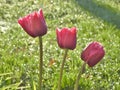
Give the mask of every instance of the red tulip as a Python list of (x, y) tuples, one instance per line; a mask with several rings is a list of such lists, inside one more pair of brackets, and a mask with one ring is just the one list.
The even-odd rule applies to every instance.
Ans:
[(47, 28), (45, 20), (43, 14), (42, 10), (41, 8), (38, 12), (34, 12), (24, 17), (19, 19), (18, 22), (21, 26), (29, 35), (33, 37), (42, 36), (46, 34), (47, 32)]
[(102, 45), (100, 43), (96, 42), (93, 42), (91, 43), (85, 48), (81, 54), (81, 59), (85, 61), (90, 67), (93, 67), (95, 65), (104, 57), (105, 53), (105, 52)]
[(57, 29), (59, 28), (56, 29), (57, 39), (58, 44), (60, 48), (73, 50), (74, 48), (75, 50), (76, 44), (76, 28), (74, 27), (70, 29), (69, 28)]

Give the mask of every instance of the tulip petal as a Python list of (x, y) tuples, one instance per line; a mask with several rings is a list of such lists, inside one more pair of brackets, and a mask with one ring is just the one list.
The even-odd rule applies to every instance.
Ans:
[(18, 21), (18, 22), (22, 27), (30, 36), (35, 37), (34, 33), (31, 31), (31, 26), (28, 20), (26, 18), (28, 17), (23, 17), (25, 18), (20, 18)]
[(39, 10), (41, 11), (35, 12), (34, 12), (24, 17), (19, 19), (18, 22), (22, 27), (29, 35), (33, 37), (42, 36), (46, 34), (47, 32), (47, 28), (43, 14), (42, 9)]
[(67, 49), (71, 49), (71, 50), (75, 49), (76, 45), (76, 28), (70, 28), (72, 29), (67, 28), (59, 29), (57, 27), (56, 31), (58, 44), (60, 48)]
[(105, 52), (102, 45), (100, 43), (96, 42), (93, 42), (91, 43), (85, 48), (81, 54), (81, 59), (85, 61), (90, 67), (93, 67), (95, 65), (104, 57), (105, 53)]

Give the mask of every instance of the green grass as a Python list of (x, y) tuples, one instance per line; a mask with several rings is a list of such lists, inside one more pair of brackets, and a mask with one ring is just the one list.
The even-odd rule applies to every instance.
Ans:
[[(86, 9), (87, 3), (85, 5), (84, 2), (85, 0), (40, 0), (11, 0), (1, 0), (0, 3), (0, 90), (13, 90), (25, 88), (24, 90), (35, 90), (38, 84), (38, 71), (39, 49), (39, 45), (38, 38), (33, 38), (27, 35), (19, 25), (18, 26), (17, 20), (22, 17), (36, 10), (39, 10), (39, 8), (43, 8), (43, 10), (48, 28), (48, 34), (43, 37), (44, 55), (43, 90), (56, 90), (57, 85), (59, 77), (60, 66), (64, 52), (64, 51), (59, 48), (56, 41), (56, 27), (62, 28), (63, 27), (73, 27), (73, 26), (77, 27), (77, 48), (73, 51), (69, 51), (67, 59), (65, 66), (62, 84), (62, 90), (73, 90), (73, 88), (78, 71), (83, 62), (80, 58), (80, 54), (83, 49), (89, 42), (94, 41), (98, 41), (102, 43), (105, 49), (106, 54), (103, 60), (94, 67), (92, 68), (87, 67), (87, 71), (82, 77), (79, 83), (80, 88), (83, 90), (120, 90), (120, 30), (119, 25), (120, 13), (120, 1), (118, 0), (89, 0), (89, 9)], [(110, 12), (112, 12), (112, 15), (107, 14), (102, 12), (104, 12), (104, 8)], [(50, 66), (49, 63), (50, 59), (55, 60), (54, 64)], [(94, 6), (98, 6), (96, 10), (100, 10), (95, 15)], [(95, 2), (95, 5), (91, 5), (91, 1)], [(117, 18), (113, 16), (117, 14)], [(110, 18), (107, 18), (112, 16), (112, 21)], [(107, 17), (104, 17), (104, 13)]]

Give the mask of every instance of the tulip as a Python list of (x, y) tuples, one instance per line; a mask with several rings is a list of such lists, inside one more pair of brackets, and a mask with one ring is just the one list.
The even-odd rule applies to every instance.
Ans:
[(47, 32), (47, 28), (45, 20), (43, 14), (42, 10), (41, 8), (38, 12), (34, 12), (24, 17), (19, 19), (18, 22), (21, 26), (29, 35), (33, 37), (37, 37), (38, 35), (39, 39), (39, 52), (40, 50), (39, 54), (40, 53), (39, 68), (39, 90), (42, 90), (42, 77), (43, 63), (43, 51), (42, 36), (45, 35)]
[(75, 50), (76, 44), (76, 28), (74, 27), (70, 29), (69, 28), (57, 29), (59, 28), (56, 29), (57, 39), (58, 44), (60, 48), (73, 50), (74, 48)]
[(85, 67), (87, 63), (90, 67), (93, 67), (95, 65), (104, 57), (105, 53), (105, 52), (102, 45), (98, 42), (93, 42), (91, 43), (82, 51), (81, 55), (81, 59), (84, 61), (85, 61), (80, 70), (76, 79), (75, 86), (74, 85), (74, 90), (78, 90), (79, 81), (81, 76), (85, 71)]
[(105, 52), (102, 45), (98, 42), (93, 42), (91, 43), (85, 48), (81, 54), (81, 59), (85, 61), (90, 67), (93, 67), (95, 65), (104, 57), (105, 53)]
[(47, 32), (47, 28), (45, 20), (43, 14), (42, 10), (41, 8), (38, 12), (34, 12), (24, 17), (19, 19), (18, 22), (21, 26), (29, 35), (33, 37), (42, 36), (46, 34)]
[(65, 61), (67, 56), (68, 49), (72, 50), (75, 49), (76, 45), (76, 28), (74, 27), (70, 29), (69, 28), (57, 29), (59, 28), (56, 29), (57, 39), (58, 44), (60, 48), (65, 49), (65, 52), (61, 66), (60, 73), (60, 77), (58, 81), (58, 90), (61, 90), (61, 83), (62, 77), (64, 66)]

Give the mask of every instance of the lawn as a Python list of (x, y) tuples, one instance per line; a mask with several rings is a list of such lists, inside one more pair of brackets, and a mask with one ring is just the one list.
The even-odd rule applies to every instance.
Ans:
[(59, 48), (57, 44), (56, 37), (56, 28), (59, 27), (59, 28), (68, 27), (70, 28), (74, 26), (77, 28), (77, 46), (75, 50), (69, 50), (67, 58), (65, 65), (62, 83), (62, 90), (73, 90), (74, 83), (80, 67), (84, 63), (80, 58), (80, 54), (84, 47), (89, 43), (93, 41), (97, 41), (101, 43), (104, 47), (106, 53), (104, 58), (96, 65), (92, 69), (87, 65), (87, 71), (82, 76), (79, 82), (79, 89), (82, 90), (120, 90), (120, 0), (0, 0), (0, 90), (37, 90), (39, 77), (38, 79), (39, 46), (38, 38), (33, 38), (28, 35), (24, 31), (20, 26), (17, 21), (19, 18), (24, 16), (34, 11), (38, 11), (42, 7), (48, 28), (48, 32), (43, 38), (44, 55), (43, 80), (43, 90), (56, 90), (59, 77), (60, 67), (64, 53), (64, 50)]

